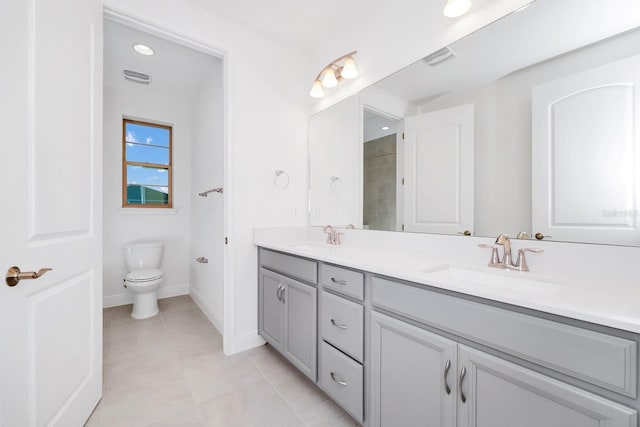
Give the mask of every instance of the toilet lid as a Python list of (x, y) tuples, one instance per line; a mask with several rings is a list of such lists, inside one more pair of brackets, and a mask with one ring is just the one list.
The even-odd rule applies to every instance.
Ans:
[(126, 275), (125, 280), (135, 282), (139, 282), (150, 281), (158, 279), (163, 276), (163, 271), (158, 269), (147, 269), (143, 270), (138, 270), (131, 272)]

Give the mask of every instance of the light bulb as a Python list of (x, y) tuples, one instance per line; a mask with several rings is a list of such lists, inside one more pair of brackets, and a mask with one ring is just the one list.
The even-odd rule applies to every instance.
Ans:
[(324, 91), (322, 85), (322, 83), (318, 80), (316, 80), (313, 84), (311, 91), (309, 93), (310, 96), (314, 98), (322, 98), (324, 95)]
[(443, 13), (446, 17), (451, 18), (455, 18), (463, 15), (470, 9), (471, 5), (471, 0), (448, 0), (444, 8)]
[(331, 88), (337, 86), (338, 82), (336, 78), (335, 73), (333, 69), (329, 67), (324, 72), (321, 78), (322, 86), (326, 87), (327, 88)]
[(341, 76), (346, 79), (351, 79), (357, 77), (358, 74), (356, 66), (353, 57), (348, 57), (345, 61), (344, 67), (343, 68), (341, 72)]

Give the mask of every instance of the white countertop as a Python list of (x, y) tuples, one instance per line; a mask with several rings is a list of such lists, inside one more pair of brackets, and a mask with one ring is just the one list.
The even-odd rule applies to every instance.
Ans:
[[(427, 246), (421, 250), (412, 245), (406, 250), (395, 245), (364, 244), (360, 237), (356, 243), (345, 243), (339, 246), (324, 244), (321, 239), (304, 240), (306, 236), (299, 232), (295, 236), (278, 233), (255, 233), (255, 244), (262, 247), (347, 267), (514, 305), (628, 331), (640, 333), (640, 285), (637, 280), (603, 280), (576, 267), (576, 262), (567, 266), (565, 272), (540, 272), (533, 267), (531, 272), (506, 271), (490, 267), (474, 258), (470, 264), (468, 257), (453, 258), (448, 251), (435, 251)], [(452, 267), (462, 275), (449, 274), (448, 266)], [(455, 242), (476, 247), (468, 241), (459, 239)], [(490, 281), (493, 276), (498, 286), (482, 284)], [(488, 258), (489, 252), (483, 251), (483, 259)], [(514, 286), (510, 287), (511, 279), (515, 279)], [(538, 255), (529, 254), (531, 259)], [(598, 260), (584, 260), (591, 263)]]

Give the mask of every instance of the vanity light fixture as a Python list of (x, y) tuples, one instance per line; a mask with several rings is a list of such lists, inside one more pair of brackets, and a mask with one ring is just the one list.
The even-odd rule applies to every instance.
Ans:
[(455, 18), (459, 17), (463, 15), (470, 9), (471, 5), (471, 0), (447, 0), (443, 12), (444, 16), (451, 18)]
[(137, 44), (133, 44), (133, 49), (137, 52), (141, 54), (146, 56), (150, 56), (154, 54), (154, 50), (149, 46), (141, 43), (135, 43)]
[(334, 60), (320, 71), (317, 76), (309, 93), (313, 98), (322, 98), (324, 95), (324, 88), (331, 88), (336, 86), (344, 79), (351, 79), (357, 77), (358, 74), (354, 58), (357, 51), (353, 51)]
[(383, 126), (379, 129), (384, 130), (388, 130), (391, 128), (388, 126)]

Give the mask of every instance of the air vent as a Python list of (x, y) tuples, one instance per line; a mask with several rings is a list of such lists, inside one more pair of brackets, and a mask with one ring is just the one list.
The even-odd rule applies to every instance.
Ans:
[(431, 66), (435, 66), (442, 63), (447, 60), (455, 57), (456, 55), (454, 51), (450, 47), (446, 47), (439, 50), (427, 56), (423, 60)]
[(151, 79), (150, 75), (132, 70), (124, 69), (123, 72), (124, 79), (134, 82), (142, 84), (150, 84), (151, 80)]

